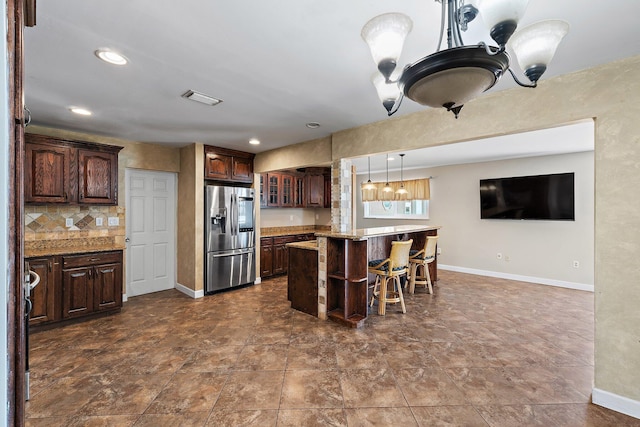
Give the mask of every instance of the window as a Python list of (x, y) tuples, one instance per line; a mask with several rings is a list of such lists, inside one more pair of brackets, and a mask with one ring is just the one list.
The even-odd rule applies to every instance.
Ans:
[(429, 219), (429, 200), (407, 200), (405, 201), (377, 201), (363, 202), (364, 206), (364, 218), (415, 219)]

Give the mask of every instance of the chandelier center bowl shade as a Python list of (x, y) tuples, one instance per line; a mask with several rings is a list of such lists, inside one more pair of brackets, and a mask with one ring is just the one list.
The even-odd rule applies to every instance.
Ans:
[(406, 96), (419, 104), (436, 108), (446, 106), (460, 106), (494, 86), (509, 67), (509, 60), (506, 53), (489, 54), (483, 46), (463, 46), (437, 52), (424, 58), (409, 66), (405, 69), (399, 82)]

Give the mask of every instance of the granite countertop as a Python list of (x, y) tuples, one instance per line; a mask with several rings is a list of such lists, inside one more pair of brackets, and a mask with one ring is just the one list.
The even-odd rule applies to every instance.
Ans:
[(323, 231), (316, 232), (316, 236), (321, 237), (341, 238), (355, 240), (367, 240), (368, 238), (375, 237), (416, 232), (441, 229), (441, 226), (411, 225), (403, 225), (401, 226), (394, 226), (357, 229), (350, 232), (321, 232)]
[(318, 251), (317, 240), (312, 240), (308, 241), (294, 242), (286, 244), (286, 247)]
[(276, 237), (292, 235), (307, 234), (313, 234), (322, 230), (325, 232), (329, 230), (320, 228), (320, 229), (315, 226), (291, 226), (287, 227), (264, 227), (260, 229), (260, 237)]
[(29, 241), (25, 242), (24, 253), (25, 258), (70, 254), (75, 254), (93, 252), (104, 252), (116, 250), (125, 250), (124, 243), (120, 244), (109, 238), (88, 238), (86, 239), (70, 239), (48, 240)]

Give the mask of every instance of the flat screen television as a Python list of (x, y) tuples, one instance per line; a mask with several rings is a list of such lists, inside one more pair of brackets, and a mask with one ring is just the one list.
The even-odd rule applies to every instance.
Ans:
[(574, 173), (561, 173), (555, 174), (488, 179), (480, 180), (481, 219), (545, 220), (575, 220), (574, 203)]

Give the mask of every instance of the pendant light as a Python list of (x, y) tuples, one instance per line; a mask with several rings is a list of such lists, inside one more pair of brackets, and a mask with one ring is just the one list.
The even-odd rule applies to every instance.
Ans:
[(367, 182), (362, 184), (361, 189), (367, 191), (375, 190), (377, 188), (375, 184), (373, 182), (372, 184), (370, 173), (371, 173), (370, 169), (370, 155), (368, 158), (368, 180)]
[(389, 155), (387, 152), (386, 158), (387, 156), (386, 169), (386, 181), (385, 185), (382, 190), (383, 190), (383, 195), (382, 199), (389, 200), (393, 198), (393, 189), (390, 185), (388, 175), (389, 177), (388, 169)]
[(408, 191), (404, 188), (403, 173), (403, 159), (405, 155), (406, 154), (399, 154), (401, 159), (401, 179), (400, 188), (395, 192), (396, 194), (396, 198), (399, 199), (403, 200), (408, 198)]

